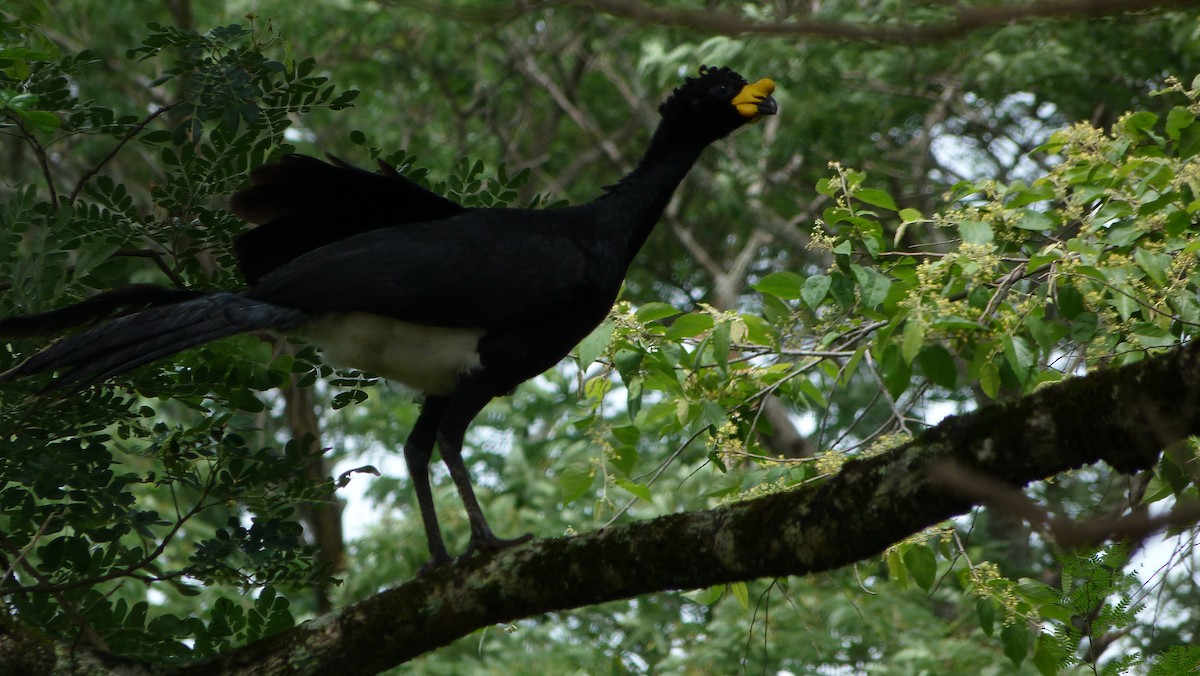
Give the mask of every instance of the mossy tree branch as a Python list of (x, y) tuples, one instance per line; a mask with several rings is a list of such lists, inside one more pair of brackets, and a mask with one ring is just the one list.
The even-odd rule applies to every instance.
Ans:
[[(1015, 487), (1101, 460), (1126, 473), (1152, 467), (1163, 447), (1200, 432), (1200, 343), (1193, 344), (1120, 368), (1108, 369), (1050, 386), (1022, 399), (946, 420), (910, 443), (880, 454), (848, 461), (838, 474), (822, 483), (697, 512), (676, 514), (574, 537), (542, 540), (459, 565), (445, 567), (309, 623), (191, 666), (167, 668), (121, 662), (124, 673), (203, 674), (370, 674), (421, 655), (488, 625), (665, 590), (690, 589), (755, 578), (802, 575), (836, 568), (877, 555), (898, 540), (970, 509), (972, 501), (929, 471), (948, 462)], [(18, 637), (0, 632), (1, 655)], [(26, 649), (51, 650), (47, 644), (24, 640)], [(29, 657), (25, 664), (46, 663)]]

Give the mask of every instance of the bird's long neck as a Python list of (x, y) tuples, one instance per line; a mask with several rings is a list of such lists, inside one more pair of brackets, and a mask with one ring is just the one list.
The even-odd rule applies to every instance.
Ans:
[(685, 136), (669, 125), (660, 124), (646, 152), (635, 169), (617, 183), (597, 204), (606, 215), (606, 226), (621, 230), (626, 248), (627, 263), (636, 254), (657, 223), (677, 187), (697, 160), (707, 144)]

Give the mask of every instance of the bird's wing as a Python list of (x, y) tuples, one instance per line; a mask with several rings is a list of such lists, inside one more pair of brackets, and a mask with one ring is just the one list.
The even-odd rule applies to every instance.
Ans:
[(304, 155), (287, 155), (277, 163), (258, 167), (251, 172), (251, 186), (234, 194), (230, 201), (232, 210), (247, 221), (262, 224), (244, 233), (235, 241), (234, 248), (239, 268), (251, 283), (291, 260), (327, 244), (377, 228), (440, 220), (464, 212), (466, 208), (434, 193), (401, 175), (386, 163), (380, 162), (382, 173), (374, 173), (354, 167), (331, 156), (332, 164)]
[(588, 218), (561, 213), (569, 210), (487, 209), (438, 222), (370, 231), (321, 247), (269, 273), (247, 295), (269, 302), (312, 312), (357, 311), (377, 314), (409, 322), (450, 327), (506, 328), (586, 314), (590, 316), (607, 311), (624, 272), (619, 256), (597, 255), (594, 234), (584, 237)]

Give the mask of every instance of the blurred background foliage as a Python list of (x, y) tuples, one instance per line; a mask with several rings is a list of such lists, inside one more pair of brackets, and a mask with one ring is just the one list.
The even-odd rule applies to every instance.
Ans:
[[(687, 179), (631, 272), (621, 304), (571, 360), (489, 407), (472, 428), (470, 461), (490, 520), (502, 534), (554, 536), (821, 481), (849, 454), (876, 452), (919, 432), (945, 415), (1020, 395), (1065, 376), (1136, 359), (1187, 340), (1200, 319), (1196, 278), (1200, 132), (1192, 77), (1200, 71), (1200, 23), (1194, 10), (1157, 11), (1087, 20), (1034, 21), (982, 29), (955, 40), (908, 44), (791, 36), (737, 38), (615, 17), (570, 3), (146, 0), (15, 0), (0, 11), (0, 315), (51, 309), (111, 286), (146, 281), (198, 288), (237, 287), (229, 245), (242, 227), (224, 204), (252, 167), (292, 150), (370, 165), (379, 156), (465, 205), (546, 205), (589, 201), (635, 165), (667, 92), (701, 64), (729, 64), (750, 79), (774, 78), (781, 114), (712, 147)], [(333, 373), (302, 346), (252, 335), (208, 346), (55, 403), (28, 399), (37, 383), (8, 386), (0, 396), (0, 584), (10, 619), (60, 638), (159, 661), (211, 654), (410, 578), (426, 557), (422, 531), (398, 452), (417, 411), (412, 398), (360, 373)], [(857, 673), (990, 673), (1192, 668), (1198, 662), (1194, 530), (1072, 554), (1014, 515), (981, 509), (925, 534), (900, 533), (886, 556), (830, 573), (634, 599), (484, 630), (400, 669), (424, 673)], [(1167, 507), (1196, 493), (1196, 450), (1172, 448), (1155, 472), (1128, 479), (1097, 465), (1031, 488), (1053, 511), (1078, 518)], [(670, 9), (727, 10), (768, 24), (812, 17), (868, 26), (919, 25), (945, 18), (945, 8), (917, 1), (704, 3), (669, 3)], [(464, 548), (467, 525), (446, 476), (437, 475), (439, 510), (453, 550)], [(31, 353), (36, 341), (13, 341), (0, 354), (0, 369)]]

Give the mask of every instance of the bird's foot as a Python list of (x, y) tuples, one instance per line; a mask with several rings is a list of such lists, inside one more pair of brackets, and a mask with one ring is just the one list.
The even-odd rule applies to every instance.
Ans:
[(449, 564), (453, 561), (443, 546), (440, 551), (431, 551), (430, 557), (417, 571), (418, 576), (424, 575), (434, 570)]
[(423, 576), (451, 562), (449, 558), (444, 559), (438, 558), (431, 558), (420, 566), (417, 572), (417, 576)]
[(526, 543), (534, 537), (530, 532), (514, 538), (500, 538), (489, 530), (485, 532), (473, 532), (467, 547), (463, 554), (456, 561), (463, 562), (468, 560), (474, 555), (495, 552), (510, 547)]

